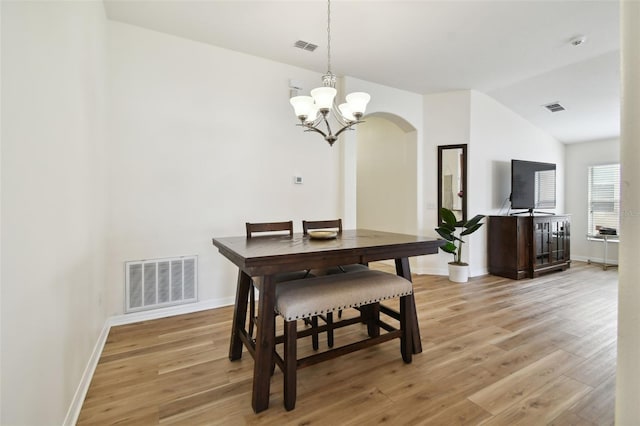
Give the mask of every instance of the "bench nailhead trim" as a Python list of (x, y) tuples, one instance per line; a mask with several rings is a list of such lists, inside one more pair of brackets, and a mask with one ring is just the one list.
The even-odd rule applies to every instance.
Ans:
[(377, 299), (361, 302), (356, 304), (344, 305), (325, 309), (318, 312), (312, 313), (307, 313), (299, 316), (291, 317), (285, 317), (279, 312), (275, 312), (279, 315), (283, 316), (286, 321), (292, 321), (307, 318), (321, 314), (326, 313), (353, 308), (378, 302), (405, 296), (413, 294), (410, 292), (405, 292), (403, 293), (389, 296)]

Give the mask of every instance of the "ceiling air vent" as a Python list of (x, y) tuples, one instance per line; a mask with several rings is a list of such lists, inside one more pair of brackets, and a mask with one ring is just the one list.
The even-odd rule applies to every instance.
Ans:
[(557, 112), (564, 111), (565, 109), (563, 106), (556, 102), (557, 103), (553, 103), (545, 105), (543, 106), (551, 112)]
[(314, 44), (306, 42), (302, 40), (299, 40), (294, 43), (294, 47), (313, 52), (318, 46)]

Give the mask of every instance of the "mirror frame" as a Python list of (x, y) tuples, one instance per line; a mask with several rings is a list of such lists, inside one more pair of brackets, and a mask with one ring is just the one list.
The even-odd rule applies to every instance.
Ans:
[(462, 154), (461, 158), (462, 166), (461, 186), (463, 194), (462, 199), (462, 221), (466, 223), (467, 217), (467, 195), (466, 191), (467, 185), (467, 144), (457, 144), (455, 145), (442, 145), (438, 146), (438, 166), (437, 170), (438, 176), (437, 175), (438, 187), (437, 211), (438, 225), (443, 222), (441, 215), (442, 199), (443, 169), (443, 151), (453, 149), (462, 149)]

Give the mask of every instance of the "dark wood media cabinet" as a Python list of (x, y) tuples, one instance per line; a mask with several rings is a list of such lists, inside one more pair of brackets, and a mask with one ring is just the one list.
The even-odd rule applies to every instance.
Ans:
[(558, 270), (565, 270), (570, 267), (570, 215), (548, 215), (532, 216), (490, 216), (488, 222), (488, 268), (490, 274), (514, 279), (531, 278), (536, 277), (543, 273)]

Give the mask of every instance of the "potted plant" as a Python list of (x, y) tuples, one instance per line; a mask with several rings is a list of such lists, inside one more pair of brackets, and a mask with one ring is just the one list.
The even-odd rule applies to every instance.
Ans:
[[(471, 234), (477, 230), (483, 225), (479, 222), (486, 216), (482, 215), (477, 215), (465, 222), (461, 221), (457, 221), (453, 212), (446, 208), (441, 208), (441, 215), (443, 222), (439, 227), (435, 229), (438, 234), (447, 241), (446, 244), (440, 247), (445, 252), (453, 254), (454, 258), (453, 262), (449, 262), (449, 280), (455, 282), (467, 282), (469, 273), (468, 264), (462, 261), (462, 244), (464, 244), (462, 237)], [(458, 235), (455, 234), (460, 230)]]

